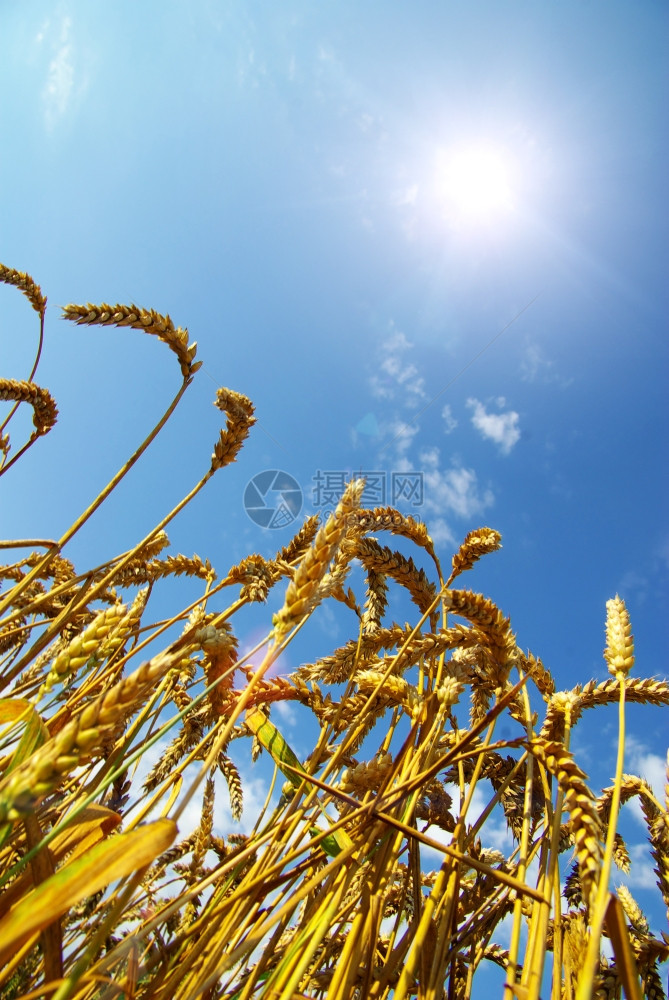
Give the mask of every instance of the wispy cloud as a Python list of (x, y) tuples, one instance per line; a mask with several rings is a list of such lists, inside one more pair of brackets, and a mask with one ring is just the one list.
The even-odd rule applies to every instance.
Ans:
[(388, 436), (391, 439), (395, 453), (398, 458), (404, 458), (420, 428), (416, 422), (410, 423), (406, 423), (398, 419), (392, 421), (385, 426), (384, 431), (384, 436)]
[[(414, 423), (411, 436), (398, 439), (395, 443), (397, 457), (394, 463), (395, 471), (421, 473), (423, 482), (423, 505), (420, 516), (436, 515), (440, 522), (439, 528), (444, 541), (452, 541), (454, 536), (443, 517), (449, 514), (466, 520), (481, 514), (494, 503), (494, 495), (491, 489), (481, 487), (475, 470), (455, 463), (446, 469), (442, 468), (439, 447), (424, 448), (419, 453), (417, 462), (409, 458), (408, 449), (418, 428)], [(435, 522), (430, 518), (431, 529)]]
[[(473, 410), (472, 423), (482, 436), (493, 441), (499, 448), (502, 454), (508, 454), (520, 438), (519, 419), (519, 414), (511, 410), (499, 413), (489, 413), (481, 402), (474, 398), (469, 398), (466, 405)], [(500, 408), (506, 405), (504, 398), (500, 397), (496, 402)]]
[(458, 426), (458, 420), (453, 417), (450, 405), (446, 404), (442, 410), (442, 416), (444, 423), (444, 432), (448, 434), (452, 433), (454, 429)]
[(74, 47), (72, 41), (72, 19), (68, 16), (63, 16), (59, 24), (51, 32), (49, 22), (42, 26), (36, 38), (37, 43), (41, 44), (46, 36), (51, 34), (54, 40), (53, 45), (55, 52), (49, 64), (46, 83), (42, 92), (43, 107), (45, 124), (48, 131), (52, 131), (58, 122), (66, 113), (70, 105), (74, 89)]
[(543, 350), (539, 345), (528, 338), (526, 340), (520, 364), (520, 375), (523, 380), (529, 382), (541, 381), (555, 384), (564, 389), (574, 381), (573, 376), (565, 377), (559, 374), (552, 359), (547, 358)]
[(371, 392), (378, 398), (391, 399), (400, 399), (404, 405), (410, 408), (416, 408), (427, 396), (424, 386), (424, 378), (419, 374), (416, 364), (404, 357), (413, 345), (408, 340), (405, 335), (391, 324), (391, 333), (381, 346), (382, 359), (376, 372), (370, 377)]
[(521, 362), (520, 370), (521, 376), (525, 381), (534, 381), (541, 376), (545, 377), (549, 375), (553, 366), (553, 362), (545, 358), (539, 346), (535, 343), (527, 342)]
[(664, 788), (666, 780), (666, 759), (651, 751), (650, 748), (632, 734), (627, 734), (625, 747), (630, 769), (648, 782), (659, 800), (664, 797)]
[(442, 515), (449, 513), (466, 520), (481, 514), (495, 502), (492, 490), (480, 487), (475, 469), (454, 465), (447, 469), (440, 468), (439, 448), (433, 448), (420, 453), (419, 459), (424, 483), (425, 509), (428, 514)]

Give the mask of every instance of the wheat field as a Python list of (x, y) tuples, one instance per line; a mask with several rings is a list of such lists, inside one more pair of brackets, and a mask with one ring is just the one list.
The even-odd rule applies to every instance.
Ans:
[[(449, 1000), (480, 996), (490, 967), (499, 968), (506, 1000), (664, 997), (661, 966), (669, 957), (669, 936), (656, 936), (629, 889), (615, 886), (615, 868), (629, 870), (629, 854), (617, 827), (621, 805), (638, 798), (656, 868), (658, 899), (669, 908), (669, 788), (660, 802), (646, 781), (623, 771), (626, 703), (669, 704), (668, 682), (636, 675), (629, 611), (617, 595), (602, 609), (609, 679), (560, 691), (538, 656), (523, 649), (497, 602), (464, 586), (465, 575), (502, 545), (498, 532), (486, 526), (469, 532), (447, 565), (441, 563), (426, 525), (391, 508), (361, 508), (362, 480), (352, 480), (325, 523), (312, 516), (272, 559), (253, 554), (219, 574), (206, 559), (170, 553), (166, 527), (217, 472), (235, 461), (255, 421), (253, 403), (239, 391), (219, 388), (214, 403), (226, 419), (202, 477), (178, 505), (129, 550), (95, 567), (73, 565), (67, 547), (161, 431), (198, 371), (196, 344), (167, 316), (129, 304), (65, 306), (63, 316), (74, 323), (124, 326), (155, 336), (175, 355), (181, 381), (174, 399), (145, 441), (60, 538), (0, 541), (0, 993), (1, 997), (274, 1000), (300, 998)], [(44, 335), (46, 299), (31, 276), (0, 264), (0, 281), (21, 291), (39, 318), (39, 346), (29, 379), (0, 378), (0, 399), (9, 403), (0, 425), (0, 473), (4, 473), (57, 422), (52, 394), (34, 382)], [(588, 710), (618, 705), (619, 735), (614, 784), (596, 793), (571, 751), (573, 730)], [(343, 603), (352, 626), (348, 642), (285, 676), (273, 670), (281, 653), (327, 600)], [(239, 612), (252, 603), (263, 605), (272, 589), (283, 600), (253, 652), (240, 655)], [(168, 578), (187, 576), (198, 585), (198, 598), (159, 621), (150, 620), (151, 597)], [(239, 828), (249, 767), (261, 755), (275, 774), (265, 802), (243, 834)], [(315, 735), (309, 756), (300, 761), (281, 732), (280, 703), (292, 705)], [(34, 431), (16, 447), (6, 429), (21, 403), (32, 407)], [(388, 613), (393, 588), (407, 595), (413, 620), (398, 624)], [(503, 816), (513, 845), (507, 854), (489, 845), (488, 831)], [(412, 558), (393, 547), (393, 537), (413, 546)], [(219, 836), (222, 814), (233, 820)]]

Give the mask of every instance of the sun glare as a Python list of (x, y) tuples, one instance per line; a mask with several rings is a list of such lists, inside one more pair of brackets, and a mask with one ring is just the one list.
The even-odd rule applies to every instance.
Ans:
[(495, 222), (512, 211), (514, 205), (511, 164), (501, 151), (487, 146), (467, 146), (444, 151), (439, 157), (437, 168), (437, 186), (440, 199), (444, 204), (448, 220), (457, 224), (475, 223), (482, 224)]

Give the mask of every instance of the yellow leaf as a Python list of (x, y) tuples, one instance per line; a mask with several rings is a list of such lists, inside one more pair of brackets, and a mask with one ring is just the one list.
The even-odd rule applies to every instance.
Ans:
[(177, 832), (176, 824), (170, 819), (162, 819), (138, 829), (112, 837), (96, 845), (72, 863), (59, 870), (18, 902), (0, 921), (0, 965), (4, 965), (25, 940), (46, 927), (65, 913), (73, 906), (116, 880), (121, 879), (149, 864), (173, 842)]
[[(24, 699), (0, 699), (0, 723), (10, 723), (10, 728), (17, 723), (24, 723), (25, 727), (18, 745), (10, 761), (3, 774), (7, 775), (27, 759), (41, 746), (48, 740), (50, 735), (39, 714), (31, 703)], [(0, 847), (2, 847), (11, 834), (12, 828), (8, 823), (0, 831)]]
[(25, 722), (25, 728), (19, 744), (5, 773), (8, 773), (25, 760), (40, 746), (49, 738), (49, 733), (32, 703), (24, 699), (0, 699), (0, 723), (8, 723), (15, 724), (19, 722)]
[[(69, 854), (68, 863), (72, 863), (78, 857), (107, 836), (121, 821), (120, 815), (98, 804), (91, 804), (54, 836), (49, 845), (49, 851), (56, 866)], [(5, 912), (27, 892), (31, 891), (33, 884), (33, 874), (30, 868), (2, 889), (2, 907)]]

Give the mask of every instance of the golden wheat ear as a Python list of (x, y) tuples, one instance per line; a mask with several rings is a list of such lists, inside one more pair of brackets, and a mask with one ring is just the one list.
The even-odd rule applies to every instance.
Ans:
[(47, 390), (29, 381), (0, 378), (0, 400), (12, 401), (16, 404), (5, 420), (0, 430), (4, 429), (14, 413), (17, 405), (25, 402), (33, 407), (33, 422), (35, 429), (29, 438), (9, 461), (3, 462), (8, 457), (11, 447), (9, 434), (0, 435), (0, 452), (4, 459), (0, 457), (0, 475), (8, 471), (36, 440), (49, 432), (56, 423), (58, 412), (54, 399)]
[(251, 427), (256, 421), (253, 404), (249, 398), (236, 391), (222, 387), (217, 390), (216, 399), (213, 404), (227, 415), (226, 428), (220, 432), (220, 436), (212, 455), (211, 473), (235, 461), (237, 455), (248, 435)]
[(132, 305), (111, 305), (104, 303), (97, 305), (89, 303), (83, 305), (69, 304), (62, 309), (62, 317), (81, 325), (114, 325), (120, 327), (130, 327), (155, 336), (162, 340), (177, 357), (184, 378), (188, 378), (198, 370), (202, 363), (193, 364), (197, 347), (196, 341), (189, 345), (189, 336), (187, 328), (175, 327), (169, 315), (163, 315), (153, 310), (148, 310)]
[(283, 607), (274, 617), (275, 634), (280, 638), (317, 606), (323, 596), (320, 587), (330, 564), (347, 533), (349, 526), (349, 515), (358, 509), (364, 486), (364, 479), (350, 481), (347, 486), (334, 513), (329, 516), (327, 522), (319, 529), (311, 546), (306, 552), (287, 588)]
[(495, 551), (501, 548), (501, 534), (495, 530), (487, 527), (483, 527), (468, 533), (462, 543), (457, 553), (452, 558), (452, 573), (448, 585), (461, 573), (472, 568), (481, 557), (489, 552)]
[(0, 263), (0, 282), (18, 287), (28, 299), (31, 305), (36, 312), (43, 316), (46, 308), (47, 298), (42, 294), (40, 286), (35, 282), (31, 276), (24, 272), (6, 266)]
[(0, 400), (21, 402), (25, 402), (31, 405), (33, 409), (33, 423), (36, 429), (33, 433), (31, 440), (48, 433), (56, 423), (58, 412), (54, 399), (47, 390), (31, 382), (4, 378), (0, 378)]

